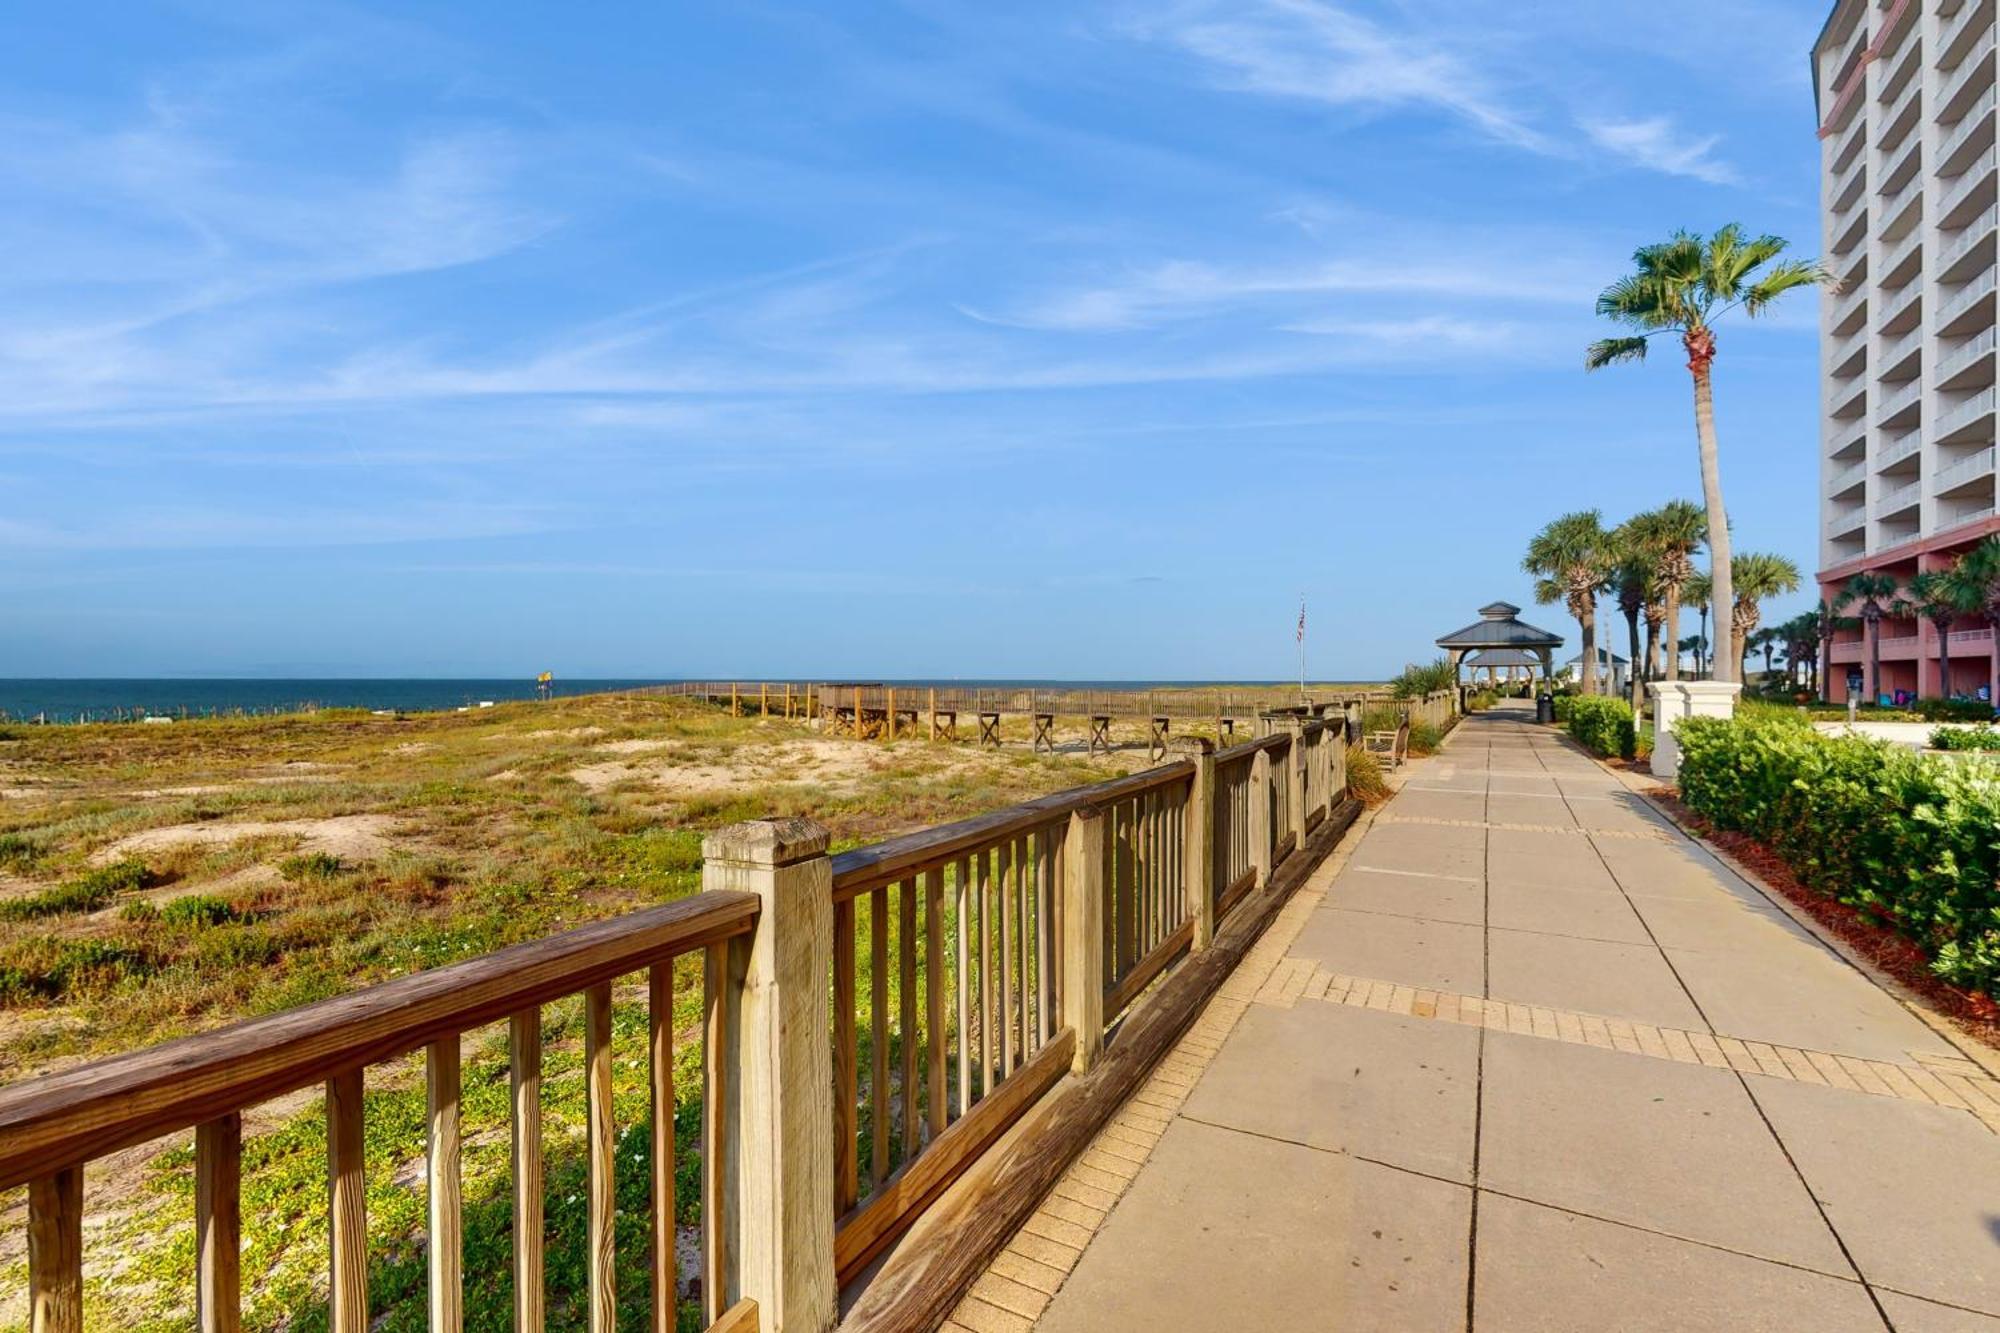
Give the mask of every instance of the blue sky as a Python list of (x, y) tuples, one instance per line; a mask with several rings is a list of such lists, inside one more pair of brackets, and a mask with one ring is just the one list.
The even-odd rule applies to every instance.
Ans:
[[(1517, 562), (1531, 531), (1561, 510), (1599, 505), (1610, 519), (1698, 489), (1687, 379), (1677, 356), (1586, 377), (1592, 299), (1642, 241), (1734, 220), (1817, 247), (1817, 160), (1805, 56), (1825, 7), (1772, 0), (1493, 0), (779, 5), (90, 5), (17, 10), (0, 64), (0, 675), (337, 674), (1282, 677), (1294, 670), (1293, 619), (1307, 596), (1313, 675), (1374, 676), (1415, 658), (1495, 596), (1533, 605)], [(1816, 312), (1810, 295), (1722, 338), (1717, 404), (1737, 547), (1815, 557)], [(1574, 634), (1559, 607), (1531, 617)]]

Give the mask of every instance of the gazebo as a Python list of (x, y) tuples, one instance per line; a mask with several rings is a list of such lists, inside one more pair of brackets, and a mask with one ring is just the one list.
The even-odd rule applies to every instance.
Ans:
[(1446, 650), (1460, 684), (1466, 667), (1487, 669), (1489, 678), (1498, 684), (1502, 668), (1511, 682), (1517, 669), (1524, 669), (1532, 685), (1535, 665), (1540, 665), (1545, 682), (1553, 678), (1553, 652), (1565, 642), (1560, 636), (1518, 620), (1520, 608), (1501, 600), (1480, 608), (1480, 621), (1436, 639), (1437, 646)]

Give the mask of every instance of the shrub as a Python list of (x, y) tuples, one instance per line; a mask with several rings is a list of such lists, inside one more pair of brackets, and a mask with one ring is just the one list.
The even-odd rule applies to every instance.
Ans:
[(2000, 732), (1990, 727), (1947, 727), (1934, 728), (1929, 737), (1929, 744), (1932, 749), (1954, 751), (2000, 751)]
[(1762, 841), (1809, 887), (1901, 932), (1923, 948), (1935, 973), (1951, 985), (1991, 991), (2000, 981), (2000, 821), (2000, 782), (1982, 766), (1966, 766), (1865, 737), (1821, 735), (1801, 720), (1694, 718), (1676, 727), (1681, 747), (1680, 788), (1686, 804), (1719, 828), (1741, 832)]
[(1601, 755), (1632, 759), (1636, 752), (1635, 719), (1629, 704), (1622, 699), (1599, 695), (1574, 696), (1570, 701), (1566, 719), (1569, 732), (1580, 744)]
[(1912, 707), (1921, 720), (1939, 722), (1970, 722), (1989, 723), (1994, 720), (1995, 712), (1993, 705), (1974, 699), (1923, 699), (1915, 702)]
[(323, 851), (314, 851), (285, 858), (279, 862), (277, 868), (281, 876), (290, 882), (303, 882), (308, 880), (323, 881), (333, 879), (343, 872), (346, 867), (339, 857)]
[(1347, 795), (1364, 801), (1373, 802), (1386, 798), (1390, 793), (1378, 756), (1361, 745), (1349, 745), (1346, 757)]
[(29, 865), (39, 858), (43, 849), (40, 840), (23, 833), (11, 832), (0, 835), (0, 865)]
[(1457, 674), (1447, 658), (1439, 658), (1425, 665), (1409, 664), (1390, 683), (1392, 693), (1396, 699), (1419, 698), (1429, 693), (1455, 688)]
[(228, 902), (212, 895), (193, 894), (174, 899), (159, 909), (158, 918), (165, 925), (195, 927), (211, 927), (241, 920), (243, 915)]
[(1484, 711), (1495, 707), (1500, 699), (1498, 695), (1493, 689), (1482, 689), (1469, 696), (1467, 702), (1468, 711)]
[(23, 920), (96, 911), (110, 904), (119, 894), (144, 887), (150, 879), (143, 862), (128, 858), (105, 866), (94, 868), (76, 878), (36, 894), (0, 903), (0, 920)]
[(1559, 693), (1552, 696), (1553, 717), (1557, 724), (1567, 724), (1576, 701), (1580, 696), (1564, 693)]
[(1438, 728), (1420, 719), (1412, 719), (1407, 744), (1407, 754), (1420, 757), (1434, 754), (1442, 743), (1443, 735)]

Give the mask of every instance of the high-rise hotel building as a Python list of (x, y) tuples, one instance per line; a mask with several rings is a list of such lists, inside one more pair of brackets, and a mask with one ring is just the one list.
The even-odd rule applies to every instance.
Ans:
[[(1858, 571), (1883, 571), (1901, 580), (1943, 564), (1996, 528), (1996, 85), (1995, 0), (1838, 0), (1812, 52), (1822, 160), (1822, 256), (1841, 286), (1822, 300), (1821, 589), (1836, 590)], [(1868, 655), (1859, 630), (1844, 631), (1832, 647), (1829, 677), (1834, 698), (1845, 699), (1851, 685), (1874, 695), (1941, 693), (1935, 631), (1913, 618), (1892, 616), (1880, 626), (1881, 680), (1865, 681)], [(1948, 646), (1952, 676), (1942, 692), (1971, 694), (1995, 680), (1994, 631), (1983, 625), (1954, 626)]]

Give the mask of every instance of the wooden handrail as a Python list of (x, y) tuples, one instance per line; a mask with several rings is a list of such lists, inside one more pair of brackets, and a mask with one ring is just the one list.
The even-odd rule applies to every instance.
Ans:
[(964, 854), (1043, 827), (1078, 810), (1114, 803), (1186, 780), (1195, 771), (1192, 761), (1179, 760), (1125, 777), (1052, 794), (995, 812), (935, 827), (835, 855), (831, 860), (836, 903), (954, 860)]
[(0, 1190), (15, 1186), (413, 1050), (443, 1038), (630, 973), (662, 957), (750, 933), (760, 910), (756, 894), (709, 891), (663, 906), (594, 923), (550, 938), (516, 945), (466, 962), (415, 974), (306, 1006), (0, 1088)]

